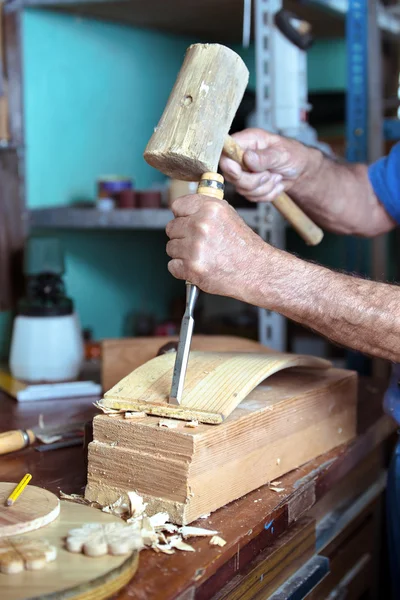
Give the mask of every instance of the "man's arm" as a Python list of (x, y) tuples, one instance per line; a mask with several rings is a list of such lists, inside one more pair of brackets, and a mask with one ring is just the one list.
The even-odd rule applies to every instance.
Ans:
[(270, 201), (285, 189), (306, 213), (325, 229), (339, 233), (371, 237), (388, 231), (395, 227), (395, 222), (385, 209), (376, 196), (369, 180), (367, 167), (363, 165), (352, 165), (339, 163), (327, 157), (319, 150), (305, 146), (297, 141), (270, 134), (260, 129), (249, 129), (233, 136), (245, 150), (244, 160), (249, 173), (244, 172), (236, 163), (225, 157), (221, 158), (221, 167), (226, 178), (234, 184), (239, 192), (251, 201)]
[(379, 283), (333, 272), (323, 267), (303, 261), (283, 251), (274, 250), (274, 259), (264, 257), (272, 263), (267, 276), (261, 276), (259, 288), (253, 298), (255, 304), (278, 312), (295, 321), (300, 322), (339, 344), (362, 352), (369, 355), (383, 358), (400, 363), (400, 290), (397, 286)]
[(246, 225), (233, 208), (224, 201), (215, 200), (202, 196), (194, 195), (181, 198), (174, 202), (172, 208), (176, 218), (167, 225), (167, 233), (170, 238), (166, 251), (172, 259), (168, 266), (171, 273), (179, 279), (189, 280), (207, 292), (231, 297), (278, 312), (315, 330), (338, 343), (374, 356), (400, 362), (400, 289), (395, 286), (372, 282), (333, 272), (323, 267), (308, 263), (267, 244)]

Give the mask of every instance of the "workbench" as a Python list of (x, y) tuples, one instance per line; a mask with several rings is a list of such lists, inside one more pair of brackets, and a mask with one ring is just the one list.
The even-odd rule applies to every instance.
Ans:
[[(174, 600), (240, 598), (259, 600), (269, 598), (326, 598), (333, 590), (347, 593), (346, 599), (370, 598), (379, 583), (377, 574), (383, 534), (381, 520), (385, 473), (395, 426), (382, 412), (382, 386), (364, 380), (360, 386), (358, 405), (359, 434), (354, 441), (330, 452), (281, 478), (279, 486), (285, 491), (278, 493), (265, 486), (219, 510), (206, 519), (197, 521), (199, 525), (218, 530), (227, 543), (223, 548), (210, 546), (207, 539), (195, 541), (196, 553), (157, 554), (147, 549), (141, 553), (138, 574), (118, 596), (118, 600)], [(0, 466), (1, 481), (17, 482), (27, 471), (33, 475), (32, 483), (57, 493), (83, 493), (86, 477), (85, 457), (81, 448), (75, 447), (40, 453), (31, 448), (1, 457)], [(43, 415), (46, 425), (68, 420), (90, 420), (97, 412), (91, 403), (96, 399), (59, 400), (19, 404), (4, 394), (0, 394), (1, 431), (37, 425), (39, 413)]]

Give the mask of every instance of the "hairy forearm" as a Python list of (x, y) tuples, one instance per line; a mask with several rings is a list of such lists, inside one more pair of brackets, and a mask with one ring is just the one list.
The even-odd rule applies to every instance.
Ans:
[(377, 198), (369, 181), (367, 167), (361, 164), (351, 165), (337, 162), (327, 157), (317, 149), (308, 148), (308, 167), (304, 173), (291, 188), (289, 193), (305, 211), (325, 229), (338, 233), (372, 237), (390, 230), (396, 225)]
[(306, 262), (280, 250), (275, 250), (272, 254), (269, 247), (266, 252), (264, 273), (258, 272), (258, 280), (254, 279), (252, 289), (250, 302), (254, 304), (280, 313), (291, 319), (309, 327), (337, 343), (373, 356), (384, 358), (396, 362), (400, 362), (400, 288), (396, 286), (373, 282), (331, 271), (321, 266)]

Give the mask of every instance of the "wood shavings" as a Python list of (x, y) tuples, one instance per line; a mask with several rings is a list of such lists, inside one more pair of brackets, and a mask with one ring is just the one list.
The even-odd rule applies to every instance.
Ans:
[(155, 530), (151, 522), (149, 517), (143, 517), (142, 521), (141, 534), (144, 546), (151, 546), (155, 544), (159, 543), (159, 534)]
[(123, 501), (123, 497), (119, 497), (115, 502), (109, 505), (102, 507), (102, 512), (108, 513), (117, 516), (121, 516), (127, 513), (129, 509), (129, 507), (127, 503)]
[(278, 487), (269, 487), (270, 490), (275, 492), (280, 493), (286, 490), (284, 489), (286, 488)]
[(147, 503), (144, 503), (143, 499), (140, 495), (133, 491), (131, 492), (127, 492), (128, 497), (129, 501), (130, 517), (136, 518), (143, 515), (147, 506)]
[(199, 517), (199, 519), (208, 519), (206, 518), (210, 517), (211, 513), (210, 512), (205, 514), (204, 514)]
[(172, 548), (174, 548), (182, 551), (186, 551), (195, 552), (195, 549), (190, 545), (183, 541), (181, 537), (178, 535), (174, 536), (173, 536), (168, 539), (168, 545)]
[[(174, 533), (178, 531), (178, 526), (172, 523), (165, 523), (161, 528), (160, 526), (161, 531), (169, 533)], [(157, 525), (156, 528), (157, 529), (158, 529)]]
[(13, 574), (20, 573), (25, 570), (33, 571), (42, 569), (46, 564), (55, 560), (57, 555), (57, 551), (55, 547), (50, 544), (45, 540), (28, 540), (24, 538), (13, 537), (0, 540), (0, 572), (6, 574)]
[(281, 483), (281, 481), (273, 481), (268, 485), (273, 486), (279, 486)]
[(123, 409), (118, 409), (106, 407), (101, 404), (101, 402), (97, 401), (92, 404), (96, 407), (96, 408), (100, 410), (105, 414), (110, 415), (108, 416), (117, 415), (118, 415), (127, 411)]
[(149, 518), (150, 522), (153, 527), (160, 527), (165, 525), (169, 520), (169, 514), (165, 512), (159, 512)]
[(69, 552), (76, 553), (83, 553), (92, 557), (99, 557), (107, 554), (116, 555), (124, 555), (136, 550), (140, 550), (143, 546), (142, 538), (139, 531), (135, 528), (121, 523), (109, 523), (105, 524), (95, 523), (87, 523), (81, 527), (68, 531), (66, 542), (66, 547)]
[(186, 422), (184, 426), (188, 428), (194, 428), (198, 427), (199, 423), (199, 421), (195, 419), (192, 420), (188, 422)]
[(201, 537), (212, 536), (218, 534), (218, 531), (202, 528), (190, 526), (184, 526), (180, 528), (179, 527), (178, 531), (184, 539), (191, 537)]
[(158, 427), (170, 428), (170, 429), (179, 427), (178, 426), (178, 422), (171, 419), (161, 419), (158, 424), (160, 426)]
[(156, 552), (160, 552), (171, 555), (171, 554), (175, 554), (175, 550), (168, 544), (162, 544), (158, 543), (151, 546), (151, 548)]
[(85, 499), (82, 495), (76, 494), (67, 494), (63, 492), (60, 489), (60, 499), (73, 502), (84, 505), (94, 507), (101, 509), (102, 507), (101, 505), (96, 502), (91, 502)]
[(227, 543), (224, 539), (217, 535), (216, 535), (212, 537), (209, 542), (211, 546), (217, 546), (224, 547), (226, 544)]
[[(134, 549), (139, 549), (139, 546), (149, 548), (156, 552), (161, 552), (167, 554), (174, 554), (176, 550), (192, 552), (196, 550), (183, 540), (192, 537), (217, 537), (217, 531), (199, 527), (189, 526), (179, 527), (175, 524), (169, 522), (169, 514), (165, 512), (160, 512), (148, 517), (145, 512), (147, 505), (136, 491), (127, 492), (129, 504), (121, 497), (114, 502), (106, 506), (102, 506), (97, 503), (87, 501), (84, 497), (77, 494), (66, 494), (60, 491), (60, 497), (65, 500), (69, 500), (77, 503), (96, 507), (107, 513), (113, 514), (125, 520), (128, 525), (122, 525), (126, 531), (130, 531), (134, 542)], [(73, 552), (83, 552), (91, 556), (101, 556), (108, 553), (123, 552), (128, 547), (123, 533), (120, 546), (110, 546), (106, 553), (105, 547), (108, 543), (106, 538), (102, 539), (96, 526), (92, 531), (86, 530), (75, 538), (74, 529), (72, 532), (70, 546)], [(85, 548), (85, 536), (89, 534), (89, 548)], [(208, 519), (210, 513), (201, 516)], [(96, 543), (91, 544), (92, 537)], [(98, 524), (86, 524), (90, 525), (100, 525)]]
[(146, 416), (146, 413), (142, 411), (132, 412), (133, 411), (128, 411), (124, 413), (124, 418), (127, 419), (138, 419), (142, 418)]

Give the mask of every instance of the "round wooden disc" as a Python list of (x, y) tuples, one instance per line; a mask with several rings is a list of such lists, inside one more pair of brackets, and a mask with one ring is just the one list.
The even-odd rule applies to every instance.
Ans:
[(38, 529), (52, 522), (58, 517), (60, 510), (60, 501), (54, 494), (44, 489), (34, 486), (28, 485), (21, 494), (12, 506), (6, 506), (6, 500), (17, 484), (0, 482), (0, 538), (20, 534)]
[(27, 540), (45, 540), (57, 548), (57, 556), (56, 560), (47, 564), (43, 569), (36, 571), (26, 571), (12, 575), (0, 574), (0, 598), (10, 600), (78, 600), (103, 600), (112, 596), (128, 583), (138, 569), (139, 552), (123, 556), (115, 556), (107, 555), (103, 557), (94, 558), (79, 554), (70, 553), (65, 548), (65, 539), (69, 530), (80, 527), (86, 523), (98, 523), (123, 522), (119, 518), (96, 509), (70, 502), (62, 501), (60, 515), (58, 519), (43, 529), (24, 534), (23, 538)]

